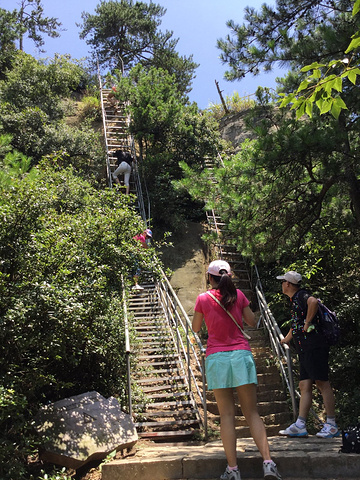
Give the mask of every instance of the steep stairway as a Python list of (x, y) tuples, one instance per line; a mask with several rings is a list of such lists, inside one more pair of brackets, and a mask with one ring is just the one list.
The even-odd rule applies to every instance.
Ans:
[[(144, 283), (142, 284), (143, 290), (131, 290), (127, 309), (135, 338), (132, 343), (132, 352), (136, 357), (131, 370), (131, 398), (133, 418), (139, 437), (162, 441), (166, 439), (174, 440), (192, 437), (200, 428), (201, 418), (191, 390), (182, 357), (180, 353), (170, 320), (165, 315), (158, 289), (158, 284), (147, 272), (142, 272)], [(107, 154), (107, 163), (110, 188), (112, 184), (111, 175), (116, 168), (114, 152), (119, 149), (130, 152), (136, 160), (135, 143), (129, 131), (129, 121), (124, 102), (111, 102), (108, 96), (112, 89), (101, 89), (104, 132)], [(134, 193), (137, 197), (140, 213), (145, 223), (147, 223), (137, 165), (134, 161), (130, 178), (130, 193)]]
[(139, 437), (151, 439), (155, 441), (177, 441), (190, 438), (199, 430), (201, 423), (200, 415), (192, 393), (189, 388), (185, 367), (177, 349), (172, 327), (165, 315), (154, 283), (142, 284), (144, 290), (136, 291), (131, 295), (129, 303), (129, 311), (132, 315), (133, 326), (136, 332), (136, 345), (137, 369), (132, 373), (133, 395), (133, 407), (134, 419)]
[[(129, 117), (126, 113), (125, 103), (119, 102), (114, 106), (109, 102), (108, 95), (113, 90), (104, 88), (102, 91), (102, 98), (104, 117), (104, 131), (108, 152), (108, 157), (110, 172), (113, 173), (116, 168), (114, 152), (119, 149), (130, 153), (136, 158), (134, 144), (131, 136), (129, 132)], [(134, 176), (133, 173), (130, 177), (130, 193), (136, 193)], [(119, 178), (122, 185), (123, 185), (123, 177), (121, 174)]]
[[(286, 393), (286, 389), (279, 370), (274, 359), (273, 354), (263, 328), (251, 329), (245, 325), (245, 329), (252, 338), (249, 342), (255, 359), (258, 376), (258, 409), (267, 430), (268, 435), (277, 435), (279, 430), (286, 427), (292, 420)], [(228, 262), (232, 268), (234, 284), (249, 298), (251, 308), (257, 313), (257, 300), (248, 263), (238, 251), (233, 242), (231, 234), (227, 230), (226, 225), (215, 211), (211, 210), (206, 212), (208, 227), (211, 233), (212, 242), (211, 249), (213, 258), (219, 258)], [(239, 406), (236, 413), (236, 429), (238, 438), (245, 438), (251, 436), (250, 432)], [(212, 392), (208, 392), (207, 398), (208, 402), (208, 417), (210, 422), (219, 423), (217, 406)], [(215, 165), (208, 161), (206, 167), (211, 172)]]

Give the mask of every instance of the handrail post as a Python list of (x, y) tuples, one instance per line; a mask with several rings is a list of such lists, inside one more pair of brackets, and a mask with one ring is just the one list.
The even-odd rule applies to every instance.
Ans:
[(186, 353), (187, 357), (187, 366), (188, 378), (189, 390), (191, 390), (191, 378), (190, 359), (190, 345), (189, 330), (189, 326), (186, 322), (186, 341), (187, 339), (186, 345), (187, 349)]
[(125, 285), (123, 275), (121, 275), (122, 290), (122, 294), (124, 314), (124, 322), (125, 344), (126, 360), (127, 374), (127, 378), (128, 400), (128, 412), (131, 417), (132, 415), (132, 396), (131, 381), (130, 358), (131, 351), (128, 321), (127, 307), (125, 291)]
[(285, 344), (285, 350), (288, 369), (289, 382), (290, 386), (290, 392), (292, 404), (293, 416), (294, 421), (296, 420), (298, 413), (297, 403), (296, 401), (295, 394), (295, 390), (293, 377), (292, 366), (292, 361), (289, 347)]
[(206, 384), (205, 363), (205, 351), (204, 349), (201, 353), (202, 374), (203, 392), (203, 402), (204, 422), (205, 436), (205, 440), (208, 441), (208, 431), (207, 410), (207, 405), (206, 388)]

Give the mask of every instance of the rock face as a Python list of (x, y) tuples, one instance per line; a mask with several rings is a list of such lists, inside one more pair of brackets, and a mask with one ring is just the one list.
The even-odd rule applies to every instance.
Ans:
[(112, 451), (132, 447), (138, 439), (136, 429), (130, 416), (121, 411), (118, 401), (113, 396), (107, 399), (96, 392), (88, 392), (83, 394), (65, 399), (46, 406), (41, 409), (35, 419), (37, 430), (44, 440), (43, 449), (41, 456), (42, 460), (71, 468), (77, 469), (90, 461), (103, 459)]
[(249, 112), (246, 110), (239, 112), (230, 114), (222, 118), (220, 122), (219, 128), (223, 139), (229, 141), (233, 146), (236, 154), (240, 149), (241, 144), (248, 138), (252, 139), (256, 137), (247, 127), (244, 120), (245, 117)]

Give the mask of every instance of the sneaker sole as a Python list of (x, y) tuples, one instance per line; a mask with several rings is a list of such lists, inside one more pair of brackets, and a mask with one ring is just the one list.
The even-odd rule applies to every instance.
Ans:
[(340, 432), (339, 430), (336, 434), (332, 435), (332, 434), (324, 436), (322, 435), (316, 434), (317, 438), (326, 438), (324, 439), (331, 438), (335, 438), (340, 436)]
[(280, 433), (280, 432), (278, 433), (282, 436), (293, 437), (308, 437), (308, 433), (307, 432), (305, 433), (291, 434), (293, 433)]

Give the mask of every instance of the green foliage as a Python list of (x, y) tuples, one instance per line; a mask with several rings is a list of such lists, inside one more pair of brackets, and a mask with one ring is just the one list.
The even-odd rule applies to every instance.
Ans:
[(155, 3), (134, 2), (129, 0), (101, 2), (96, 8), (94, 16), (84, 11), (82, 15), (83, 22), (80, 38), (86, 39), (87, 44), (91, 46), (93, 53), (94, 61), (99, 61), (100, 66), (110, 68), (112, 74), (117, 70), (123, 73), (130, 70), (140, 62), (146, 70), (152, 67), (162, 69), (175, 76), (174, 80), (181, 94), (189, 93), (194, 71), (198, 66), (191, 57), (180, 56), (176, 51), (178, 40), (172, 38), (172, 32), (167, 31), (163, 34), (159, 29), (161, 19), (167, 10)]
[(69, 126), (65, 124), (66, 103), (62, 100), (85, 81), (86, 72), (81, 64), (74, 62), (67, 56), (57, 56), (47, 62), (38, 61), (23, 52), (18, 52), (14, 58), (11, 69), (7, 73), (4, 80), (0, 81), (0, 131), (12, 135), (12, 146), (24, 155), (31, 157), (33, 164), (37, 164), (44, 155), (51, 155), (55, 152), (61, 152), (63, 166), (71, 164), (76, 168), (83, 171), (89, 179), (92, 173), (99, 174), (98, 160), (103, 160), (103, 152), (99, 140), (99, 134), (95, 133), (90, 122), (85, 120), (78, 126)]
[(12, 60), (16, 50), (15, 45), (15, 41), (18, 37), (17, 26), (18, 28), (16, 14), (13, 12), (9, 12), (1, 8), (0, 9), (0, 80), (4, 79), (4, 74), (7, 69), (11, 67)]
[[(334, 118), (338, 118), (341, 112), (351, 104), (343, 93), (344, 89), (349, 90), (356, 85), (357, 77), (360, 72), (357, 51), (360, 42), (358, 13), (359, 9), (359, 0), (354, 1), (299, 2), (295, 1), (279, 2), (275, 8), (264, 4), (259, 14), (252, 8), (246, 8), (246, 24), (240, 26), (231, 21), (227, 23), (236, 41), (229, 35), (226, 39), (218, 41), (218, 47), (222, 50), (221, 59), (232, 68), (226, 74), (226, 78), (233, 80), (240, 78), (249, 73), (256, 75), (263, 69), (271, 70), (274, 64), (289, 65), (293, 71), (301, 67), (297, 84), (291, 93), (281, 93), (280, 106), (284, 107), (291, 104), (298, 118), (304, 115), (312, 117), (314, 106), (323, 114), (330, 112)], [(314, 52), (316, 52), (316, 61), (314, 61)]]
[(187, 106), (187, 99), (179, 91), (175, 81), (175, 76), (162, 69), (151, 68), (147, 70), (138, 64), (130, 73), (128, 78), (118, 78), (118, 91), (121, 100), (130, 99), (129, 109), (131, 116), (130, 128), (139, 143), (142, 161), (138, 163), (140, 170), (145, 179), (148, 186), (152, 208), (152, 218), (155, 223), (163, 228), (177, 229), (182, 223), (185, 214), (188, 218), (194, 218), (199, 216), (200, 207), (197, 202), (193, 202), (184, 190), (175, 189), (172, 182), (183, 176), (179, 165), (180, 160), (201, 170), (204, 166), (205, 157), (215, 158), (221, 146), (220, 138), (216, 123), (208, 114), (200, 115), (195, 104)]
[(86, 96), (82, 98), (81, 113), (84, 118), (89, 118), (94, 120), (97, 119), (101, 118), (101, 110), (100, 101), (98, 97), (90, 96)]
[[(231, 113), (240, 112), (249, 109), (255, 105), (255, 100), (250, 99), (250, 96), (240, 97), (239, 93), (235, 91), (231, 96), (226, 96), (225, 101), (228, 112)], [(222, 103), (211, 103), (207, 109), (210, 113), (216, 120), (220, 120), (226, 113), (224, 107)]]
[(154, 3), (146, 4), (140, 1), (134, 4), (132, 0), (111, 1), (100, 2), (95, 9), (94, 16), (83, 11), (80, 38), (86, 39), (86, 43), (90, 45), (98, 59), (100, 65), (111, 66), (122, 71), (125, 67), (127, 71), (137, 63), (143, 61), (151, 56), (157, 43), (166, 43), (168, 35), (164, 38), (156, 31), (165, 12), (164, 8)]
[(12, 114), (30, 108), (37, 108), (46, 114), (50, 120), (55, 120), (62, 117), (62, 112), (59, 102), (60, 98), (67, 96), (73, 90), (77, 88), (83, 76), (83, 70), (82, 66), (72, 62), (68, 56), (57, 56), (46, 64), (22, 52), (18, 52), (15, 57), (13, 62), (12, 69), (7, 72), (5, 80), (0, 83), (1, 93), (1, 101), (5, 107), (5, 113)]
[(20, 9), (12, 11), (16, 16), (18, 25), (19, 49), (23, 51), (23, 37), (25, 33), (34, 42), (36, 47), (39, 49), (44, 45), (44, 41), (42, 35), (45, 34), (52, 38), (60, 37), (58, 30), (60, 29), (61, 25), (55, 17), (44, 17), (44, 10), (40, 0), (22, 0), (20, 3)]
[(59, 168), (54, 158), (55, 169), (48, 161), (36, 168), (36, 175), (17, 175), (8, 182), (1, 182), (0, 219), (0, 316), (1, 320), (0, 347), (0, 386), (1, 400), (4, 405), (0, 419), (1, 431), (0, 472), (3, 479), (24, 478), (25, 458), (35, 450), (41, 439), (34, 437), (31, 428), (31, 419), (41, 404), (86, 391), (96, 390), (105, 396), (116, 395), (124, 404), (126, 387), (125, 378), (124, 331), (122, 301), (122, 276), (130, 282), (127, 272), (132, 270), (136, 259), (145, 269), (151, 269), (151, 250), (140, 250), (131, 238), (144, 227), (132, 208), (130, 197), (109, 190), (98, 191), (74, 174), (72, 169)]
[(121, 93), (121, 100), (130, 100), (131, 122), (131, 129), (137, 139), (141, 142), (145, 142), (151, 146), (157, 143), (163, 143), (166, 139), (170, 130), (181, 115), (184, 103), (184, 99), (178, 90), (175, 82), (175, 78), (166, 71), (162, 69), (151, 68), (147, 71), (139, 64), (131, 70), (129, 77), (124, 77), (120, 79), (118, 89)]

